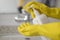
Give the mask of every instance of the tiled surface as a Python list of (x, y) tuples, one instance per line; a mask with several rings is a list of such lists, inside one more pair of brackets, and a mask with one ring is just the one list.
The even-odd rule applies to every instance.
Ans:
[(24, 40), (24, 36), (20, 35), (17, 30), (17, 26), (0, 26), (0, 40)]
[(0, 26), (0, 40), (24, 40), (24, 37), (18, 33), (17, 28), (17, 26)]
[(8, 36), (7, 34), (6, 36), (2, 36), (1, 35), (0, 40), (24, 40), (24, 37), (17, 35), (12, 35), (14, 36), (10, 35)]
[(0, 26), (0, 35), (3, 35), (6, 34), (4, 35), (8, 34), (6, 35), (13, 34), (18, 34), (17, 30), (17, 26)]
[(31, 39), (29, 40), (41, 40), (41, 38), (39, 37), (29, 37), (30, 38), (28, 39), (27, 38), (27, 37), (26, 37), (19, 35), (7, 35), (5, 36), (0, 36), (0, 40), (27, 40)]

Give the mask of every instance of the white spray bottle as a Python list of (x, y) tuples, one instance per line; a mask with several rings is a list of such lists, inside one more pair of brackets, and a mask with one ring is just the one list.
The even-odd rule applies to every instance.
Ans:
[(32, 8), (34, 12), (35, 16), (35, 18), (33, 20), (33, 24), (43, 24), (48, 23), (48, 19), (46, 15), (44, 14), (40, 14), (36, 9)]

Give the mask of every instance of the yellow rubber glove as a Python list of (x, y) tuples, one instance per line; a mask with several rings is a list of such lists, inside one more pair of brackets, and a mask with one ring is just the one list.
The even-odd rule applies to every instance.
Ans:
[(45, 24), (49, 22), (48, 19), (48, 17), (44, 14), (39, 14), (39, 13), (36, 9), (32, 8), (34, 12), (35, 17), (32, 22), (34, 23), (32, 24), (41, 24), (39, 25)]
[(25, 11), (26, 11), (31, 14), (32, 18), (36, 17), (35, 16), (33, 11), (32, 8), (28, 8), (32, 5), (34, 5), (32, 7), (36, 9), (41, 13), (43, 13), (47, 15), (49, 17), (60, 19), (60, 8), (50, 8), (42, 3), (32, 1), (32, 2), (27, 3), (24, 7)]
[(44, 36), (51, 39), (52, 40), (60, 40), (60, 22), (53, 22), (55, 23), (51, 23), (40, 25), (32, 25), (28, 23), (24, 23), (19, 26), (18, 28), (18, 32), (23, 35), (26, 36)]

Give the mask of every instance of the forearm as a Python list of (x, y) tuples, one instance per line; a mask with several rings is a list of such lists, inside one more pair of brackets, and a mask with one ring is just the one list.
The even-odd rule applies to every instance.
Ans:
[(18, 7), (23, 6), (24, 0), (19, 0), (18, 5)]
[(23, 3), (24, 5), (24, 0), (19, 0), (18, 3), (18, 5), (17, 5), (19, 13), (22, 13)]

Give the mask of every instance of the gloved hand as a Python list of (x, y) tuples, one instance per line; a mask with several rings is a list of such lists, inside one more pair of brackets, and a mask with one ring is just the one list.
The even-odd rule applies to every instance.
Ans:
[(42, 14), (39, 13), (36, 9), (32, 8), (34, 12), (35, 18), (33, 20), (33, 24), (41, 24), (48, 23), (48, 19), (46, 15)]
[(28, 7), (30, 7), (33, 3), (33, 8), (37, 9), (39, 12), (40, 13), (42, 13), (49, 17), (56, 18), (56, 19), (60, 19), (60, 8), (51, 8), (42, 3), (38, 2), (28, 2), (23, 8), (29, 13), (31, 14), (32, 18), (35, 18), (34, 14), (32, 10), (33, 9), (28, 9)]
[(60, 22), (53, 22), (55, 23), (50, 23), (41, 25), (37, 24), (38, 25), (33, 24), (35, 25), (28, 24), (30, 23), (26, 23), (20, 24), (20, 26), (18, 28), (18, 32), (23, 35), (26, 36), (44, 36), (50, 38), (52, 40), (60, 40)]

